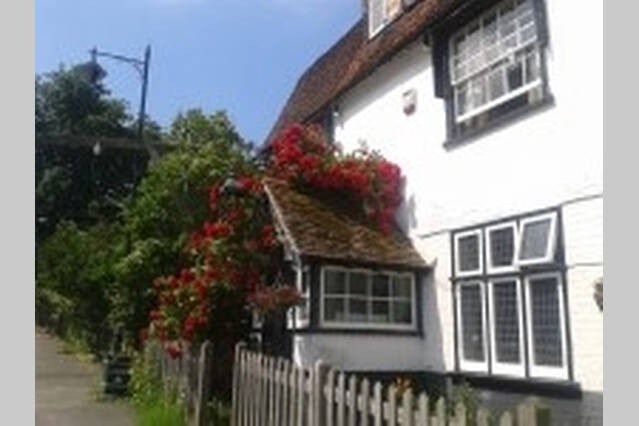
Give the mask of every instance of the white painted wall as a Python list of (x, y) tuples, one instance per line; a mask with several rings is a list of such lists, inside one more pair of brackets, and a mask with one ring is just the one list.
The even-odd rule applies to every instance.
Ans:
[[(592, 281), (603, 272), (603, 224), (602, 197), (571, 203), (579, 197), (603, 195), (602, 71), (603, 63), (602, 1), (580, 2), (576, 10), (574, 2), (547, 0), (550, 34), (547, 66), (550, 90), (556, 100), (554, 105), (451, 150), (442, 147), (446, 137), (444, 101), (434, 96), (433, 75), (430, 50), (419, 42), (413, 43), (338, 100), (341, 116), (336, 120), (335, 139), (350, 151), (363, 142), (400, 165), (406, 178), (406, 200), (400, 219), (425, 259), (436, 262), (435, 271), (424, 282), (424, 338), (321, 335), (296, 338), (296, 355), (300, 360), (321, 357), (348, 369), (415, 369), (452, 370), (454, 366), (453, 314), (450, 284), (450, 230), (465, 226), (552, 206), (563, 205), (569, 292), (569, 304), (575, 377), (587, 390), (603, 390), (603, 356), (602, 317), (592, 299)], [(417, 109), (411, 116), (402, 111), (402, 94), (409, 89), (417, 90)]]

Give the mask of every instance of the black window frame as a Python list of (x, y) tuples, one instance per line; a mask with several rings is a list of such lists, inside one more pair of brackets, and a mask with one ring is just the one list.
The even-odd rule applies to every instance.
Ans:
[[(554, 381), (571, 384), (574, 380), (568, 294), (562, 216), (560, 206), (498, 219), (457, 229), (450, 233), (451, 255), (451, 270), (452, 298), (454, 318), (454, 339), (455, 373), (483, 377), (500, 377), (532, 381)], [(528, 311), (527, 280), (545, 274), (556, 274), (559, 278), (560, 297), (563, 305), (563, 337), (566, 365), (561, 367), (566, 369), (566, 377), (559, 378), (532, 374), (530, 368), (540, 368), (533, 366), (530, 357), (529, 344), (530, 340), (528, 323), (531, 315)], [(555, 243), (554, 259), (550, 262), (539, 264), (518, 266), (515, 270), (500, 272), (489, 272), (486, 246), (489, 242), (486, 231), (492, 227), (513, 222), (520, 231), (521, 221), (547, 214), (556, 214)], [(520, 375), (494, 372), (494, 362), (492, 358), (492, 342), (491, 335), (496, 328), (491, 322), (489, 294), (491, 290), (490, 282), (509, 279), (516, 279), (520, 298), (518, 306), (522, 321), (520, 330), (522, 342), (521, 353), (524, 372)], [(466, 369), (462, 368), (461, 349), (459, 341), (461, 329), (458, 311), (460, 302), (457, 295), (459, 286), (471, 282), (481, 282), (483, 290), (484, 322), (484, 347), (487, 367), (484, 371), (470, 367)], [(482, 237), (482, 268), (478, 274), (456, 276), (456, 235), (480, 230)]]
[[(432, 54), (434, 73), (434, 90), (436, 97), (444, 99), (446, 114), (446, 139), (443, 144), (446, 149), (451, 149), (479, 138), (488, 133), (553, 105), (554, 98), (550, 89), (547, 67), (547, 52), (549, 44), (549, 32), (545, 0), (532, 0), (537, 31), (539, 49), (541, 88), (540, 100), (532, 104), (517, 105), (529, 92), (523, 94), (496, 106), (485, 113), (487, 118), (484, 125), (461, 132), (460, 127), (455, 121), (454, 100), (454, 91), (451, 83), (449, 65), (450, 54), (449, 49), (451, 37), (459, 30), (470, 23), (480, 15), (505, 0), (470, 0), (463, 3), (450, 14), (439, 22), (432, 30), (433, 47)], [(507, 111), (498, 113), (493, 117), (489, 117), (491, 110), (494, 114), (499, 108)]]

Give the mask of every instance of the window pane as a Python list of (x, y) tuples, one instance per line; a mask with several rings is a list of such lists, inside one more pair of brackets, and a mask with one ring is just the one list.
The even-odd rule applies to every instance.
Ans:
[(491, 262), (491, 267), (499, 267), (510, 266), (513, 264), (514, 248), (514, 228), (509, 226), (505, 228), (491, 230), (489, 234)]
[(325, 270), (325, 294), (346, 294), (346, 273), (342, 271), (330, 270)]
[(390, 314), (389, 303), (386, 301), (372, 301), (372, 316), (371, 321), (378, 323), (390, 323)]
[(496, 348), (495, 349), (497, 361), (501, 363), (519, 363), (520, 359), (519, 308), (517, 294), (517, 281), (513, 281), (493, 283), (492, 287), (493, 291), (494, 316), (495, 322), (494, 327)]
[(523, 65), (520, 58), (515, 58), (513, 63), (507, 67), (507, 73), (508, 87), (510, 91), (512, 91), (522, 86), (523, 84)]
[(555, 277), (545, 277), (547, 278), (530, 279), (530, 287), (532, 326), (533, 352), (535, 365), (542, 366), (562, 366), (562, 357), (563, 353), (561, 333), (559, 298), (557, 280)]
[(393, 304), (393, 319), (395, 323), (410, 324), (412, 319), (412, 306), (410, 302), (396, 301)]
[(411, 290), (412, 281), (409, 277), (403, 276), (394, 276), (393, 279), (393, 296), (397, 298), (407, 298), (407, 299), (411, 298), (412, 293)]
[(349, 320), (352, 322), (367, 322), (367, 300), (363, 299), (350, 298), (349, 303)]
[(457, 115), (462, 115), (466, 113), (470, 109), (468, 103), (467, 88), (467, 84), (461, 84), (455, 91), (457, 111)]
[(324, 319), (327, 321), (346, 321), (345, 299), (341, 298), (325, 298), (324, 303)]
[(308, 290), (310, 286), (310, 273), (306, 271), (305, 270), (302, 274), (302, 293), (306, 293)]
[(458, 255), (459, 257), (458, 262), (460, 271), (473, 271), (479, 269), (480, 262), (479, 255), (479, 235), (474, 234), (462, 237), (458, 239)]
[(481, 76), (476, 77), (471, 80), (471, 94), (470, 92), (472, 108), (478, 108), (486, 102), (486, 89), (483, 75), (479, 75)]
[(367, 281), (368, 275), (364, 273), (356, 272), (351, 272), (349, 278), (349, 294), (354, 295), (358, 295), (365, 296), (368, 294), (367, 287)]
[(536, 221), (529, 222), (525, 224), (522, 233), (522, 241), (521, 246), (520, 259), (524, 260), (529, 259), (541, 258), (545, 257), (549, 240), (549, 236), (551, 223), (551, 218), (547, 218)]
[(389, 297), (389, 278), (387, 275), (377, 274), (373, 276), (373, 280), (372, 295), (375, 297)]
[(502, 96), (506, 91), (504, 73), (503, 67), (499, 66), (490, 73), (488, 78), (489, 80), (489, 89), (490, 93), (489, 95), (491, 100), (494, 100)]
[(482, 306), (480, 284), (470, 285), (466, 284), (461, 286), (460, 291), (461, 326), (462, 330), (463, 348), (463, 355), (464, 359), (474, 361), (484, 361), (483, 326), (483, 319), (484, 315)]

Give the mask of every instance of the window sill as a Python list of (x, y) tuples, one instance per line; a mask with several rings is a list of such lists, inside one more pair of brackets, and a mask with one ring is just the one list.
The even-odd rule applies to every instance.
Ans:
[(362, 328), (347, 328), (309, 327), (311, 328), (288, 330), (296, 334), (342, 334), (351, 335), (355, 334), (360, 335), (381, 335), (396, 336), (419, 337), (423, 336), (422, 332), (416, 329), (406, 329)]
[(448, 374), (456, 384), (464, 381), (469, 383), (471, 386), (487, 390), (528, 394), (535, 394), (540, 396), (571, 399), (581, 398), (582, 394), (581, 386), (576, 382), (568, 380), (536, 378), (530, 377), (526, 378), (522, 377), (515, 377), (499, 375), (488, 375), (484, 373), (462, 372), (453, 372)]
[(555, 103), (553, 95), (548, 94), (539, 103), (514, 110), (493, 120), (482, 128), (471, 131), (463, 135), (452, 137), (446, 140), (443, 145), (446, 150), (450, 150), (474, 141), (490, 133), (515, 123), (531, 115), (542, 112), (554, 106)]

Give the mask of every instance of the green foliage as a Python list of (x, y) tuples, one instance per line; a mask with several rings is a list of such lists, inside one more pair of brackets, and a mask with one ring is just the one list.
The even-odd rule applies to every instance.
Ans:
[(83, 340), (93, 352), (102, 349), (106, 343), (103, 326), (109, 310), (108, 291), (113, 282), (112, 267), (122, 247), (119, 238), (119, 227), (115, 225), (99, 224), (86, 231), (81, 230), (72, 222), (62, 222), (51, 236), (39, 249), (36, 259), (36, 317), (43, 323), (53, 327), (60, 335)]
[(154, 301), (150, 290), (152, 281), (155, 277), (176, 273), (186, 259), (182, 249), (189, 234), (205, 220), (208, 214), (208, 189), (212, 182), (222, 180), (232, 175), (240, 174), (252, 168), (247, 151), (235, 129), (222, 111), (206, 117), (198, 109), (179, 116), (172, 127), (172, 136), (176, 138), (177, 148), (151, 164), (135, 193), (124, 209), (122, 218), (128, 243), (126, 254), (120, 258), (115, 266), (117, 287), (113, 295), (114, 309), (110, 317), (112, 325), (122, 327), (126, 332), (127, 339), (135, 339), (139, 330), (148, 325), (149, 313)]
[(201, 146), (216, 141), (217, 144), (224, 143), (228, 148), (241, 142), (241, 138), (228, 117), (225, 111), (217, 111), (207, 117), (200, 108), (188, 109), (185, 113), (179, 113), (172, 123), (168, 136), (168, 139), (178, 144), (194, 146)]
[(120, 99), (107, 98), (109, 93), (103, 82), (104, 74), (94, 79), (86, 65), (77, 65), (67, 69), (62, 66), (57, 70), (35, 78), (35, 100), (36, 134), (72, 134), (110, 136), (125, 136), (133, 134), (127, 125), (131, 120), (126, 103)]
[[(138, 136), (137, 121), (133, 120), (125, 100), (112, 98), (104, 82), (104, 73), (87, 64), (67, 68), (61, 67), (56, 71), (35, 77), (36, 176), (36, 244), (52, 233), (60, 220), (70, 220), (88, 226), (100, 220), (113, 220), (119, 211), (118, 204), (131, 193), (147, 165), (148, 155), (144, 150), (117, 148), (103, 141), (100, 156), (93, 153), (93, 145), (101, 138), (114, 138), (134, 141)], [(144, 130), (146, 140), (158, 141), (161, 137), (160, 127), (147, 117)]]
[(479, 397), (477, 391), (470, 386), (466, 381), (461, 384), (453, 387), (452, 398), (450, 409), (453, 410), (456, 405), (461, 402), (466, 409), (466, 425), (471, 426), (476, 426), (477, 412), (479, 408)]
[(134, 404), (136, 415), (136, 424), (140, 426), (187, 426), (187, 419), (184, 410), (173, 393), (170, 395), (165, 395), (163, 391), (163, 385), (158, 372), (143, 356), (139, 355), (134, 358), (134, 360), (131, 371), (131, 378), (129, 383), (129, 387), (131, 392), (131, 400)]

